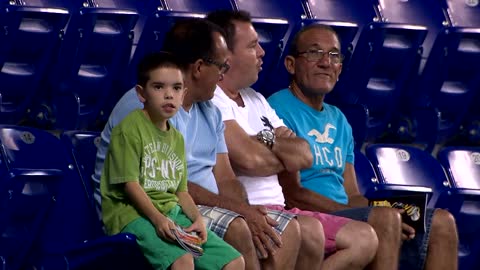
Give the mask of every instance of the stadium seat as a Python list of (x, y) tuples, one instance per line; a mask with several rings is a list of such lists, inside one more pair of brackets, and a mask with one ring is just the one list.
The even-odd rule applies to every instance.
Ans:
[(451, 0), (444, 0), (447, 6), (449, 16), (451, 21), (454, 26), (461, 27), (476, 28), (480, 27), (480, 18), (478, 15), (480, 11), (480, 4), (476, 1)]
[(96, 159), (97, 147), (100, 141), (100, 132), (92, 131), (85, 131), (74, 130), (62, 132), (61, 139), (66, 147), (71, 150), (73, 159), (75, 163), (87, 191), (87, 195), (93, 204), (93, 193), (92, 176), (94, 173), (95, 161)]
[(2, 29), (0, 37), (0, 124), (18, 124), (27, 117), (27, 113), (33, 105), (32, 101), (41, 88), (40, 83), (52, 64), (52, 57), (61, 42), (63, 30), (70, 16), (68, 10), (56, 7), (40, 6), (29, 6), (23, 1), (1, 1), (0, 6), (0, 25)]
[(378, 189), (377, 185), (379, 184), (375, 171), (372, 165), (368, 159), (360, 150), (356, 149), (354, 153), (355, 157), (354, 164), (358, 187), (361, 194), (365, 196), (367, 199), (371, 199), (375, 198), (375, 194)]
[[(1, 212), (2, 220), (2, 243), (6, 237), (9, 242), (17, 245), (8, 246), (7, 263), (9, 269), (59, 269), (104, 269), (108, 268), (139, 269), (149, 268), (136, 243), (135, 236), (128, 234), (120, 234), (112, 236), (105, 236), (93, 206), (88, 200), (87, 194), (69, 150), (62, 144), (61, 140), (49, 132), (32, 128), (16, 126), (0, 126), (0, 141), (2, 148), (2, 174), (7, 176), (2, 177), (2, 208), (14, 211), (14, 215), (6, 215), (4, 211)], [(23, 222), (22, 226), (16, 225), (19, 221)], [(20, 253), (12, 253), (16, 251), (23, 251)], [(2, 247), (1, 253), (5, 253)], [(16, 250), (12, 249), (19, 246)]]
[(479, 256), (480, 254), (480, 236), (478, 236), (478, 225), (480, 222), (480, 147), (445, 147), (438, 154), (438, 159), (446, 170), (452, 185), (452, 189), (450, 203), (456, 206), (449, 209), (456, 218), (459, 234), (460, 244), (459, 255), (460, 269), (476, 269), (480, 262)]
[(164, 9), (174, 11), (192, 12), (203, 13), (207, 13), (212, 11), (221, 9), (232, 10), (234, 9), (233, 4), (230, 0), (203, 1), (193, 0), (165, 0), (161, 2), (164, 4)]
[(47, 218), (48, 212), (52, 209), (57, 192), (57, 186), (63, 174), (58, 157), (53, 156), (48, 162), (44, 159), (32, 155), (26, 151), (22, 151), (24, 146), (39, 147), (39, 142), (50, 139), (50, 134), (41, 133), (36, 136), (28, 132), (16, 133), (12, 130), (7, 128), (0, 128), (0, 135), (1, 150), (0, 175), (0, 255), (3, 260), (3, 269), (20, 269), (31, 262), (30, 257), (33, 253), (32, 248)]
[(125, 72), (129, 59), (132, 46), (133, 34), (132, 30), (136, 22), (138, 15), (135, 10), (108, 8), (104, 8), (96, 4), (96, 6), (86, 6), (76, 9), (72, 8), (72, 18), (68, 25), (63, 44), (57, 55), (55, 68), (49, 79), (50, 98), (52, 107), (54, 127), (60, 129), (94, 129), (97, 120), (105, 103), (109, 99), (112, 92), (113, 82)]
[(308, 3), (313, 16), (331, 16), (326, 18), (353, 23), (358, 26), (359, 31), (353, 42), (353, 53), (348, 64), (343, 67), (343, 75), (334, 91), (327, 96), (327, 101), (336, 104), (346, 103), (351, 104), (365, 104), (369, 110), (368, 133), (367, 140), (372, 141), (384, 133), (394, 112), (398, 109), (398, 98), (404, 86), (404, 82), (408, 80), (414, 61), (427, 32), (426, 26), (414, 25), (408, 22), (398, 23), (391, 23), (386, 20), (375, 10), (377, 6), (375, 0), (361, 1), (308, 0)]
[(416, 193), (424, 193), (429, 195), (429, 207), (441, 207), (448, 208), (450, 205), (442, 205), (443, 200), (441, 200), (444, 196), (448, 196), (448, 192), (451, 190), (449, 181), (440, 163), (429, 153), (418, 148), (412, 146), (392, 144), (372, 144), (366, 147), (366, 155), (372, 164), (375, 170), (381, 190), (387, 196), (389, 192), (393, 195), (398, 195)]
[[(463, 132), (462, 141), (463, 146), (467, 144), (469, 145), (480, 146), (480, 106), (478, 106), (476, 102), (471, 102), (467, 115), (463, 123), (464, 128)], [(474, 101), (480, 100), (480, 88), (476, 90), (476, 94), (473, 98)]]
[[(468, 173), (474, 167), (471, 163), (476, 155), (471, 155), (463, 153), (451, 155), (447, 158), (456, 157), (454, 162), (458, 168), (455, 173), (461, 175), (461, 180), (455, 180), (445, 174), (444, 165), (451, 175), (453, 170), (445, 164), (445, 152), (439, 152), (439, 163), (430, 153), (414, 147), (388, 144), (374, 144), (366, 147), (366, 154), (375, 169), (382, 191), (387, 188), (397, 194), (420, 192), (425, 189), (430, 189), (428, 207), (433, 208), (442, 208), (448, 210), (455, 216), (460, 238), (459, 253), (458, 251), (460, 270), (472, 270), (477, 268), (477, 262), (480, 249), (478, 243), (477, 232), (479, 220), (478, 209), (478, 197), (480, 190), (472, 189), (479, 187), (478, 177), (473, 181), (474, 177)], [(470, 188), (459, 188), (456, 186), (465, 186), (473, 184)], [(461, 214), (463, 210), (466, 214)]]
[[(409, 102), (406, 107), (423, 108), (430, 108), (439, 112), (440, 119), (437, 137), (437, 143), (443, 144), (459, 133), (461, 125), (465, 118), (469, 106), (472, 102), (476, 92), (480, 90), (480, 25), (478, 17), (479, 6), (468, 6), (469, 1), (443, 0), (431, 1), (405, 1), (398, 5), (416, 5), (417, 13), (410, 12), (410, 20), (421, 19), (428, 25), (429, 34), (423, 48), (423, 58), (418, 69), (418, 77), (413, 78), (408, 95), (404, 100)], [(394, 12), (399, 12), (397, 7)]]

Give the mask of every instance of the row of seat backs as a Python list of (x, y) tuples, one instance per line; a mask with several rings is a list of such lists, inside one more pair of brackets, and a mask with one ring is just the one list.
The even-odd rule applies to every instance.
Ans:
[[(96, 149), (92, 139), (92, 148), (84, 142), (85, 134), (77, 135), (73, 133), (55, 134), (42, 130), (27, 127), (2, 125), (0, 129), (1, 158), (0, 163), (0, 257), (3, 262), (3, 269), (22, 269), (35, 267), (37, 269), (150, 269), (136, 243), (135, 236), (128, 234), (120, 234), (112, 236), (105, 236), (102, 225), (94, 208), (90, 182), (85, 173), (89, 163), (82, 163), (84, 151)], [(94, 162), (95, 153), (89, 152), (89, 162)]]
[[(86, 128), (100, 116), (104, 119), (122, 93), (134, 85), (135, 67), (139, 59), (148, 52), (159, 50), (162, 46), (164, 34), (176, 20), (192, 17), (203, 17), (206, 13), (217, 9), (246, 10), (252, 14), (262, 44), (266, 50), (264, 69), (254, 87), (267, 96), (273, 92), (288, 85), (288, 76), (283, 66), (283, 60), (293, 34), (305, 25), (315, 23), (328, 24), (338, 31), (342, 42), (342, 50), (346, 57), (343, 67), (342, 77), (334, 92), (326, 97), (334, 104), (364, 104), (369, 109), (368, 138), (374, 138), (383, 132), (391, 119), (394, 111), (399, 108), (400, 97), (402, 93), (414, 94), (416, 98), (406, 100), (413, 105), (401, 107), (427, 107), (444, 113), (430, 122), (439, 122), (437, 129), (446, 128), (451, 132), (465, 113), (477, 84), (478, 54), (478, 16), (474, 15), (479, 6), (467, 6), (464, 1), (445, 0), (409, 1), (389, 0), (385, 1), (367, 0), (360, 1), (306, 0), (281, 1), (273, 0), (258, 1), (244, 0), (194, 1), (190, 0), (174, 1), (167, 0), (157, 1), (98, 0), (82, 1), (52, 1), (46, 1), (54, 6), (68, 6), (72, 19), (69, 25), (71, 42), (78, 46), (61, 46), (61, 55), (51, 78), (50, 106), (38, 102), (32, 114), (38, 121), (47, 120), (54, 121), (59, 129)], [(29, 0), (13, 6), (9, 0), (8, 9), (32, 7), (37, 1)], [(12, 90), (2, 95), (5, 104), (16, 105), (9, 101)], [(27, 98), (19, 108), (23, 112), (31, 101)], [(115, 78), (122, 82), (115, 84), (117, 91), (112, 91), (112, 82)], [(61, 31), (62, 44), (67, 44), (67, 35)], [(90, 32), (98, 34), (98, 39), (93, 38), (88, 42), (88, 37)], [(414, 79), (416, 70), (420, 70), (421, 79)], [(407, 86), (408, 81), (422, 82)], [(57, 33), (55, 29), (48, 32), (53, 36)], [(408, 109), (407, 116), (411, 117), (413, 111)], [(12, 121), (11, 113), (5, 119)], [(97, 49), (99, 43), (107, 45)], [(29, 89), (39, 89), (33, 84)], [(4, 85), (16, 85), (7, 81)], [(119, 39), (108, 39), (113, 35)]]
[(448, 209), (456, 218), (460, 241), (459, 253), (460, 269), (475, 269), (475, 265), (479, 264), (478, 257), (480, 253), (477, 231), (480, 221), (480, 147), (446, 147), (439, 152), (436, 158), (428, 152), (412, 146), (393, 144), (373, 144), (366, 147), (365, 154), (356, 149), (355, 154), (355, 167), (359, 189), (368, 199), (384, 198), (417, 194), (426, 194), (428, 198), (428, 207)]
[(129, 61), (133, 35), (132, 31), (138, 16), (136, 10), (98, 7), (93, 0), (85, 1), (44, 1), (24, 0), (20, 1), (1, 1), (0, 21), (3, 31), (0, 36), (0, 85), (0, 122), (6, 124), (16, 124), (23, 120), (28, 112), (34, 120), (41, 123), (50, 121), (60, 128), (88, 127), (88, 123), (95, 122), (103, 106), (111, 93), (114, 79), (121, 76)]

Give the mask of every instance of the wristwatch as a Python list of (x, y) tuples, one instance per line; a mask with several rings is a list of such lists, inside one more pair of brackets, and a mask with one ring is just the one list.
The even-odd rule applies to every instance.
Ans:
[(264, 129), (257, 133), (257, 140), (264, 144), (271, 149), (273, 146), (275, 142), (275, 135), (273, 130), (268, 129)]

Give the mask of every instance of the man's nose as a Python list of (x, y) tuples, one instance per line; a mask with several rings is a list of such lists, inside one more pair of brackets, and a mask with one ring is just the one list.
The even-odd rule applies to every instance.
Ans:
[(257, 53), (258, 57), (263, 57), (265, 55), (265, 51), (264, 50), (260, 44), (259, 42), (257, 48)]
[(328, 53), (323, 53), (321, 57), (317, 60), (317, 65), (320, 66), (328, 66), (332, 63), (330, 57)]

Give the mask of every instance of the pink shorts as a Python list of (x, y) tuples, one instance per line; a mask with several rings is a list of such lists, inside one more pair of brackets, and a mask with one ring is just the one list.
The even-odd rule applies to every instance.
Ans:
[(287, 212), (292, 214), (312, 217), (315, 218), (321, 222), (323, 226), (325, 237), (325, 254), (328, 255), (336, 251), (336, 240), (335, 242), (337, 232), (347, 223), (351, 221), (351, 219), (346, 218), (328, 214), (319, 212), (315, 212), (303, 210), (297, 209), (299, 208), (286, 209), (282, 206), (276, 205), (267, 205), (266, 207), (269, 209)]

